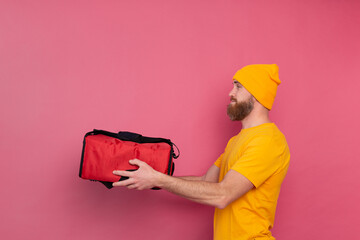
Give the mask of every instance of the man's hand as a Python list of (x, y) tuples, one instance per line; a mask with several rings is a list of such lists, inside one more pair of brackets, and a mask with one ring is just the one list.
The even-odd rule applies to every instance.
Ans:
[(129, 179), (113, 183), (113, 186), (123, 186), (128, 188), (129, 189), (135, 189), (140, 190), (149, 189), (157, 186), (156, 185), (157, 180), (161, 175), (161, 173), (155, 170), (150, 166), (146, 163), (142, 161), (137, 159), (133, 159), (128, 162), (133, 165), (137, 165), (139, 168), (135, 171), (130, 172), (128, 171), (114, 170), (113, 173), (115, 175), (127, 177), (129, 177)]

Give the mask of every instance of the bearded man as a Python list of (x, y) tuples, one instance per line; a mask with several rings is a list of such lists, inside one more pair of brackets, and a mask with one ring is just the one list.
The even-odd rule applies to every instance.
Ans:
[(214, 226), (214, 240), (220, 240), (237, 239), (241, 240), (256, 239), (275, 239), (269, 231), (273, 228), (276, 207), (281, 185), (285, 177), (289, 165), (290, 155), (288, 145), (284, 136), (274, 123), (268, 117), (276, 95), (277, 87), (281, 82), (278, 76), (278, 66), (274, 64), (257, 64), (247, 66), (237, 71), (233, 78), (233, 87), (229, 95), (231, 101), (227, 109), (228, 116), (234, 121), (241, 121), (242, 127), (240, 133), (230, 139), (223, 154), (214, 163), (203, 176), (195, 176), (175, 177), (166, 175), (156, 171), (144, 162), (137, 159), (130, 160), (131, 164), (139, 166), (137, 171), (131, 172), (115, 170), (114, 175), (129, 177), (129, 179), (114, 183), (113, 186), (125, 186), (130, 189), (148, 189), (154, 187), (159, 187), (173, 193), (190, 200), (215, 207)]

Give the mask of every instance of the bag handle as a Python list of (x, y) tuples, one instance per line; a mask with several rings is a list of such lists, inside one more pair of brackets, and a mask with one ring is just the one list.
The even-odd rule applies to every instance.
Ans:
[(172, 156), (175, 160), (176, 159), (180, 156), (180, 151), (179, 149), (170, 139), (160, 138), (146, 137), (136, 133), (124, 131), (121, 131), (117, 133), (110, 132), (102, 130), (94, 129), (93, 131), (88, 133), (89, 134), (101, 134), (109, 136), (120, 139), (120, 140), (137, 142), (138, 143), (158, 143), (163, 142), (168, 143), (173, 149), (174, 145), (177, 150), (177, 154), (175, 154), (173, 150), (172, 152)]
[(124, 131), (120, 131), (118, 134), (119, 138), (123, 140), (134, 141), (134, 142), (143, 143), (154, 143), (165, 142), (167, 143), (173, 148), (174, 145), (177, 150), (177, 155), (173, 152), (172, 156), (173, 156), (174, 159), (177, 159), (180, 155), (180, 151), (178, 147), (169, 139), (160, 138), (146, 137), (145, 137), (140, 134), (135, 133), (131, 132)]
[(132, 141), (137, 142), (142, 141), (142, 135), (136, 133), (124, 131), (120, 131), (119, 133), (118, 131), (118, 137), (122, 140)]

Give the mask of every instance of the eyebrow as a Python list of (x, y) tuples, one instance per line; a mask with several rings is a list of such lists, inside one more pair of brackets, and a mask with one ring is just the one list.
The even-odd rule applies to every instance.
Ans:
[(233, 84), (236, 84), (242, 86), (242, 84), (236, 80), (235, 81), (234, 79)]

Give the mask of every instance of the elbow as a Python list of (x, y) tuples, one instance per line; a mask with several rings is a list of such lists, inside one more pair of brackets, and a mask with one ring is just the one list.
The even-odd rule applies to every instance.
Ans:
[(226, 208), (227, 205), (225, 204), (217, 204), (215, 207), (219, 209), (223, 209)]
[(220, 196), (222, 197), (219, 197), (214, 205), (216, 208), (223, 209), (225, 208), (230, 204), (230, 200), (225, 196)]
[(231, 196), (231, 192), (227, 190), (228, 189), (224, 187), (223, 182), (220, 182), (219, 185), (220, 189), (219, 187), (218, 195), (219, 194), (216, 199), (216, 201), (214, 205), (216, 208), (223, 209), (227, 207), (232, 201)]

